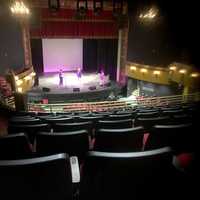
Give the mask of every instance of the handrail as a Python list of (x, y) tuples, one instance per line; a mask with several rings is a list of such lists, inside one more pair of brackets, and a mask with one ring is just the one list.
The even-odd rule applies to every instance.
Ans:
[(154, 97), (148, 97), (144, 98), (142, 97), (132, 100), (126, 100), (108, 101), (94, 102), (76, 103), (46, 104), (28, 103), (28, 109), (29, 111), (42, 112), (54, 112), (75, 111), (98, 111), (114, 109), (121, 108), (134, 107), (139, 105), (146, 106), (164, 106), (174, 104), (172, 105), (176, 104), (191, 103), (200, 101), (200, 92), (196, 92), (198, 93), (194, 93), (187, 95), (174, 95), (170, 96)]

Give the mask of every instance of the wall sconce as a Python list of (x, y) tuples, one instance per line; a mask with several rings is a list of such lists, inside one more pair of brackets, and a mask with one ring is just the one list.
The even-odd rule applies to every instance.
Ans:
[(136, 71), (137, 68), (135, 66), (131, 66), (130, 69), (132, 71)]
[(153, 71), (153, 73), (157, 79), (158, 76), (158, 74), (159, 76), (161, 72), (157, 70)]
[(31, 80), (32, 76), (29, 75), (25, 77), (24, 80), (29, 81), (27, 80)]
[(195, 78), (199, 76), (199, 74), (197, 73), (193, 73), (189, 75), (194, 78)]
[(179, 70), (179, 73), (183, 74), (183, 75), (187, 73), (188, 72), (184, 69), (180, 69), (182, 70)]
[(16, 83), (18, 87), (20, 85), (24, 82), (21, 80), (17, 80)]
[(18, 92), (22, 93), (22, 89), (23, 88), (19, 87), (17, 88)]
[(17, 76), (15, 76), (15, 81), (19, 80), (19, 77)]
[(147, 73), (148, 70), (144, 68), (143, 68), (140, 70), (143, 75), (146, 73)]
[(176, 71), (177, 67), (175, 66), (171, 66), (169, 69), (172, 71)]
[(35, 76), (36, 74), (37, 73), (33, 72), (29, 75), (31, 76)]

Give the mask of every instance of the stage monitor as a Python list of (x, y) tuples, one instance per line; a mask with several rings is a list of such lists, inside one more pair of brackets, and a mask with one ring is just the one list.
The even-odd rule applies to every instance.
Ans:
[(73, 88), (73, 92), (80, 92), (80, 88)]
[(57, 72), (61, 69), (64, 71), (76, 71), (79, 66), (82, 70), (83, 60), (83, 40), (81, 39), (42, 39), (43, 53), (44, 72)]

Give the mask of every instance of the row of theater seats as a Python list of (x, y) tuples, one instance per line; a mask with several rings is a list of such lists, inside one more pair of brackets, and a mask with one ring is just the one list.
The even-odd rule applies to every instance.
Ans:
[(0, 160), (0, 179), (1, 197), (8, 200), (15, 199), (28, 199), (30, 200), (41, 199), (56, 200), (54, 199), (65, 200), (81, 199), (94, 200), (111, 200), (109, 199), (121, 200), (136, 199), (134, 200), (149, 199), (180, 199), (184, 198), (191, 199), (198, 199), (197, 189), (193, 179), (184, 175), (182, 172), (177, 170), (172, 163), (173, 157), (172, 150), (168, 147), (158, 149), (149, 151), (121, 153), (112, 153), (92, 151), (88, 152), (85, 161), (80, 170), (77, 164), (77, 159), (74, 157), (69, 158), (67, 154), (57, 154), (49, 156), (18, 160)]
[[(0, 176), (3, 185), (0, 186), (5, 193), (10, 185), (15, 191), (6, 195), (17, 196), (24, 200), (29, 194), (29, 199), (35, 198), (56, 199), (73, 199), (78, 196), (82, 199), (142, 199), (146, 198), (163, 199), (181, 198), (182, 195), (191, 199), (196, 189), (188, 190), (187, 182), (194, 186), (190, 176), (186, 176), (175, 168), (172, 161), (174, 156), (186, 152), (197, 154), (197, 132), (193, 131), (193, 126), (197, 125), (193, 122), (196, 116), (195, 107), (181, 108), (170, 108), (150, 109), (146, 108), (127, 110), (116, 110), (118, 111), (99, 113), (62, 113), (56, 115), (46, 114), (20, 113), (9, 120), (8, 132), (8, 136), (0, 138)], [(18, 194), (20, 187), (25, 189), (28, 192)], [(62, 154), (51, 156), (57, 153), (67, 153), (68, 156)], [(74, 156), (78, 156), (77, 161)], [(165, 196), (160, 196), (161, 192)], [(168, 111), (167, 115), (164, 111)]]

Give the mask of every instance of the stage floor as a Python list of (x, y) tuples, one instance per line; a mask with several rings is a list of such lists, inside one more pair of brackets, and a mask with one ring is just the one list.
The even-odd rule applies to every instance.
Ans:
[(59, 73), (48, 73), (43, 76), (39, 77), (39, 82), (38, 86), (33, 87), (27, 94), (28, 102), (42, 102), (43, 99), (48, 99), (48, 103), (57, 103), (74, 102), (97, 101), (106, 100), (111, 94), (115, 96), (119, 93), (120, 89), (118, 85), (114, 82), (109, 80), (109, 76), (105, 76), (103, 84), (99, 74), (95, 73), (83, 73), (81, 78), (79, 80), (75, 72), (68, 72), (63, 74), (63, 84), (61, 87), (59, 84)]
[[(39, 86), (35, 87), (35, 89), (42, 88), (49, 88), (50, 90), (50, 92), (54, 92), (59, 93), (59, 92), (64, 93), (62, 92), (69, 93), (67, 92), (71, 93), (73, 90), (73, 88), (79, 88), (80, 90), (80, 92), (85, 92), (89, 91), (89, 87), (91, 87), (95, 86), (97, 90), (98, 89), (102, 89), (102, 82), (100, 78), (100, 74), (94, 73), (83, 73), (81, 78), (79, 79), (76, 74), (75, 72), (64, 72), (63, 75), (63, 84), (61, 87), (59, 84), (59, 74), (57, 73), (48, 73), (43, 76), (39, 77)], [(106, 76), (105, 75), (103, 84), (105, 85), (109, 83), (110, 82), (109, 77), (110, 76)]]

